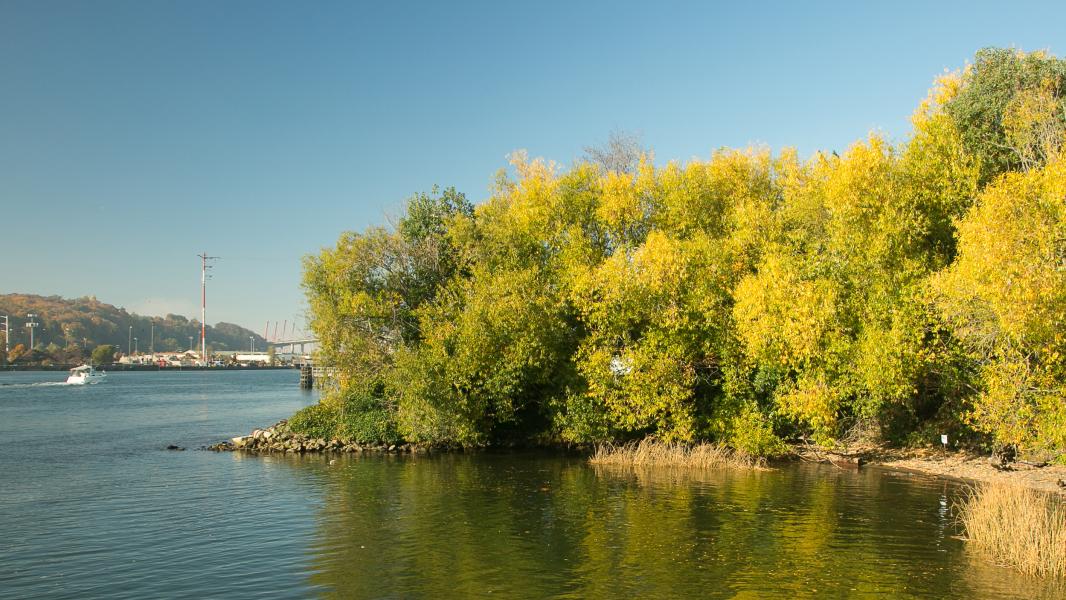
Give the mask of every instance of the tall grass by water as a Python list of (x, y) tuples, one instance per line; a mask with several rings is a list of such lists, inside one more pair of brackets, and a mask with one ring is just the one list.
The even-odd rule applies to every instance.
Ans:
[(692, 445), (662, 442), (654, 439), (645, 439), (640, 441), (623, 444), (602, 444), (596, 447), (595, 451), (589, 460), (591, 464), (634, 467), (678, 467), (698, 469), (727, 468), (750, 469), (764, 467), (766, 461), (718, 444), (703, 443)]
[(1050, 495), (1031, 489), (1001, 484), (984, 484), (973, 489), (968, 497), (960, 505), (959, 520), (972, 547), (995, 562), (1015, 568), (1029, 575), (1066, 577), (1066, 504)]

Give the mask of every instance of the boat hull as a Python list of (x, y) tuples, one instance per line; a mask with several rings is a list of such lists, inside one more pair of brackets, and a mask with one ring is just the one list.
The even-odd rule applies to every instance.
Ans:
[(97, 383), (103, 380), (105, 376), (102, 374), (94, 374), (90, 375), (74, 374), (76, 375), (71, 375), (67, 378), (66, 383), (72, 385), (84, 385)]

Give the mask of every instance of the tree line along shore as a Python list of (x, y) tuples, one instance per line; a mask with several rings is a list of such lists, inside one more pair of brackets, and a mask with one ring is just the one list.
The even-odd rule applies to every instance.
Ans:
[[(633, 139), (618, 135), (569, 168), (515, 152), (511, 172), (499, 171), (488, 200), (476, 206), (452, 188), (413, 195), (395, 226), (342, 234), (335, 245), (305, 259), (303, 282), (322, 360), (335, 368), (337, 385), (286, 422), (281, 440), (261, 432), (214, 448), (262, 451), (408, 451), (433, 447), (468, 448), (521, 444), (595, 446), (591, 460), (601, 466), (756, 467), (802, 448), (814, 453), (866, 451), (878, 463), (983, 481), (957, 509), (961, 530), (974, 547), (994, 560), (1034, 575), (1066, 576), (1066, 509), (1049, 480), (1066, 462), (1066, 64), (1049, 53), (989, 48), (959, 71), (940, 76), (912, 115), (912, 132), (898, 143), (874, 133), (845, 149), (801, 158), (794, 150), (720, 149), (708, 159), (659, 165)], [(1047, 466), (1039, 478), (1004, 474), (1014, 465)]]
[(797, 440), (827, 448), (852, 439), (907, 446), (937, 443), (946, 434), (952, 445), (1062, 462), (1066, 445), (1066, 164), (1062, 156), (1066, 125), (1066, 62), (1046, 53), (986, 48), (959, 72), (941, 75), (913, 114), (910, 137), (896, 144), (874, 133), (843, 150), (802, 158), (793, 150), (720, 149), (708, 159), (657, 166), (648, 154), (617, 138), (568, 169), (515, 152), (512, 174), (498, 173), (490, 199), (476, 206), (452, 188), (414, 195), (394, 227), (343, 233), (336, 245), (304, 260), (304, 285), (323, 360), (337, 368), (339, 387), (289, 420), (293, 429), (316, 437), (466, 446), (506, 443), (598, 443), (654, 438), (669, 443), (715, 442), (753, 456), (778, 456)]

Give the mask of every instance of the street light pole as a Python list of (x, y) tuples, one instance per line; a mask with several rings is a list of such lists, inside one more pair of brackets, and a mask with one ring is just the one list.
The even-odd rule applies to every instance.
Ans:
[(38, 316), (35, 314), (31, 313), (26, 315), (30, 320), (26, 323), (26, 327), (30, 329), (30, 351), (32, 351), (34, 347), (34, 334), (35, 328), (40, 324), (33, 320)]
[(254, 353), (254, 338), (253, 336), (249, 336), (250, 344), (250, 353)]
[(138, 339), (139, 338), (134, 337), (134, 353), (135, 355), (139, 354), (139, 350), (137, 345)]
[(129, 326), (128, 335), (128, 346), (127, 353), (128, 355), (132, 355), (132, 332), (133, 326), (131, 325)]
[(154, 355), (154, 322), (151, 326), (150, 350), (150, 353)]
[(193, 337), (195, 336), (188, 336), (189, 342), (189, 349), (192, 350), (193, 350)]

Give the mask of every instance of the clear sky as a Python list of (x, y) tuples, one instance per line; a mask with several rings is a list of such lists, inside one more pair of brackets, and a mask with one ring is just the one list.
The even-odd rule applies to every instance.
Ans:
[(0, 0), (0, 221), (3, 227), (0, 291), (95, 297), (143, 314), (199, 314), (199, 251), (219, 256), (209, 288), (208, 322), (231, 321), (261, 332), (265, 322), (301, 316), (300, 258), (334, 242), (340, 231), (385, 224), (411, 193), (451, 184), (477, 202), (484, 199), (493, 174), (516, 148), (566, 164), (616, 129), (639, 133), (661, 161), (707, 156), (718, 146), (797, 146), (801, 153), (842, 148), (874, 129), (904, 140), (909, 116), (937, 74), (960, 67), (982, 46), (1009, 46), (1065, 53), (1066, 3), (899, 2), (769, 3), (424, 2), (102, 1)]

